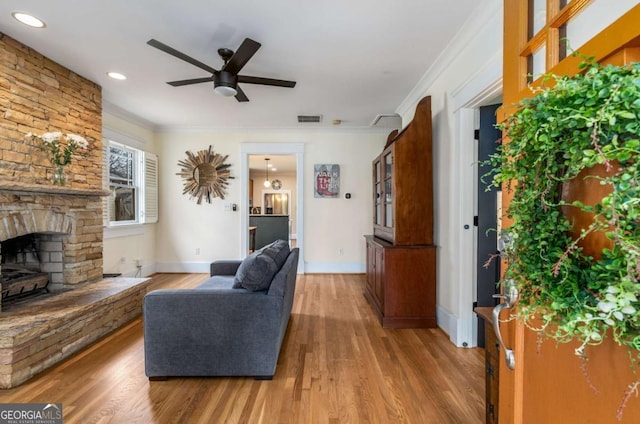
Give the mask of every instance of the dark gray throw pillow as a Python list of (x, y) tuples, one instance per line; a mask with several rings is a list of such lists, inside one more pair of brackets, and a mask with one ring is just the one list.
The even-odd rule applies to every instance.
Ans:
[(276, 241), (266, 246), (262, 249), (263, 253), (272, 258), (275, 262), (278, 270), (282, 267), (288, 256), (290, 252), (290, 248), (288, 242), (284, 240), (276, 240)]
[(273, 259), (262, 251), (257, 251), (246, 257), (242, 262), (238, 269), (234, 278), (234, 283), (233, 288), (242, 288), (253, 291), (265, 290), (269, 288), (271, 281), (278, 270), (278, 267)]

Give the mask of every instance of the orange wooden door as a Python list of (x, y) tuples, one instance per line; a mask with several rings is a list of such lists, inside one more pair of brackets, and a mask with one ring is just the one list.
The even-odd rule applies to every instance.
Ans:
[[(631, 372), (627, 350), (618, 346), (609, 339), (602, 345), (589, 350), (588, 362), (581, 361), (574, 353), (577, 344), (556, 345), (552, 340), (539, 343), (536, 334), (517, 320), (501, 323), (501, 332), (507, 347), (513, 349), (515, 357), (515, 369), (511, 370), (505, 365), (504, 350), (501, 355), (499, 413), (499, 422), (509, 424), (573, 424), (640, 423), (640, 397), (635, 395), (629, 398), (620, 420), (618, 414), (628, 384), (638, 380), (640, 376)], [(580, 59), (571, 57), (563, 58), (557, 47), (562, 34), (562, 24), (588, 6), (590, 1), (576, 0), (569, 2), (558, 0), (547, 0), (547, 23), (539, 33), (532, 35), (528, 25), (533, 0), (504, 0), (504, 83), (503, 105), (513, 105), (531, 92), (527, 89), (527, 73), (531, 71), (531, 55), (542, 45), (546, 46), (547, 71), (569, 75), (575, 73)], [(579, 49), (582, 54), (595, 56), (597, 61), (618, 64), (640, 61), (640, 5), (636, 5)], [(506, 195), (503, 199), (503, 210), (507, 210), (510, 199)], [(508, 311), (503, 311), (501, 319), (508, 319)], [(505, 216), (503, 223), (506, 228), (510, 224)], [(509, 109), (505, 106), (504, 115), (508, 115)]]

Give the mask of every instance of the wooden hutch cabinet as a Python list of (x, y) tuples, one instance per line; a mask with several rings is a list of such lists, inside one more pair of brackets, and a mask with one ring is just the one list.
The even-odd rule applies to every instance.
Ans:
[(433, 244), (433, 190), (431, 106), (430, 97), (426, 97), (418, 103), (413, 121), (400, 133), (391, 133), (383, 152), (373, 162), (373, 235), (365, 236), (367, 244), (367, 281), (365, 295), (377, 314), (383, 326), (393, 328), (436, 327), (436, 248)]

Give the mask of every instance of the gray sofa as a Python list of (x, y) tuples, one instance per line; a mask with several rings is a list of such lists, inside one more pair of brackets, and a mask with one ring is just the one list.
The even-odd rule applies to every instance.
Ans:
[(246, 275), (252, 258), (258, 262), (261, 258), (273, 267), (264, 250), (269, 250), (270, 245), (240, 261), (218, 261), (211, 264), (211, 277), (194, 289), (160, 290), (149, 292), (143, 300), (145, 372), (150, 380), (160, 380), (173, 376), (251, 376), (257, 379), (271, 379), (275, 372), (277, 361), (291, 312), (296, 280), (298, 257), (298, 248), (289, 250), (288, 243), (285, 252), (276, 253), (283, 264), (271, 274), (272, 270), (260, 273), (260, 277), (274, 275), (264, 282), (268, 288), (251, 286), (248, 290), (237, 280), (244, 269)]

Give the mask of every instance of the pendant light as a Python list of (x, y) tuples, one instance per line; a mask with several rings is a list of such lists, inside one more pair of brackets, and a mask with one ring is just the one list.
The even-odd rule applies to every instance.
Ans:
[(264, 183), (264, 187), (267, 188), (268, 188), (272, 185), (271, 184), (269, 180), (268, 172), (269, 166), (269, 162), (270, 158), (265, 158), (266, 168), (266, 175)]

